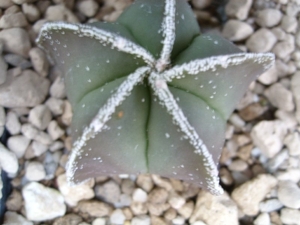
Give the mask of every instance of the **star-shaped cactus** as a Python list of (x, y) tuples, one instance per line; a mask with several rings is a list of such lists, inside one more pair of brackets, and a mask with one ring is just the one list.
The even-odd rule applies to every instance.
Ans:
[(223, 146), (226, 121), (251, 82), (259, 75), (270, 67), (274, 59), (273, 54), (251, 54), (243, 53), (231, 43), (215, 35), (201, 34), (191, 9), (185, 0), (136, 0), (120, 17), (116, 23), (102, 23), (98, 22), (84, 25), (59, 22), (48, 23), (43, 26), (37, 41), (64, 72), (67, 94), (72, 105), (74, 114), (72, 125), (73, 148), (67, 167), (67, 175), (71, 183), (79, 183), (89, 178), (104, 175), (151, 173), (184, 180), (198, 185), (214, 194), (223, 193), (219, 184), (217, 164)]

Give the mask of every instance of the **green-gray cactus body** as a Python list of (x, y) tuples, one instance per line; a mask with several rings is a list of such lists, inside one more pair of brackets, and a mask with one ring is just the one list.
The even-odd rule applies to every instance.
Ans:
[(73, 148), (67, 168), (67, 174), (71, 183), (78, 183), (92, 177), (103, 175), (150, 173), (189, 181), (210, 191), (216, 195), (222, 192), (218, 179), (217, 164), (223, 146), (226, 121), (251, 82), (271, 65), (274, 59), (273, 54), (251, 54), (243, 53), (231, 43), (218, 36), (201, 34), (191, 9), (185, 0), (136, 0), (120, 17), (116, 23), (94, 23), (83, 25), (58, 22), (44, 25), (38, 39), (40, 46), (45, 49), (64, 73), (68, 97), (72, 105), (74, 114), (72, 125)]

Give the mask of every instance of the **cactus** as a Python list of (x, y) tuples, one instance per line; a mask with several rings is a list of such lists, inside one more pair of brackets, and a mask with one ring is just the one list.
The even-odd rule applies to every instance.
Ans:
[(216, 35), (201, 34), (196, 20), (186, 0), (136, 0), (118, 19), (115, 23), (96, 22), (84, 25), (55, 22), (45, 24), (42, 28), (37, 42), (63, 71), (68, 98), (72, 105), (74, 115), (71, 127), (72, 131), (73, 147), (67, 167), (67, 176), (71, 183), (79, 183), (89, 178), (106, 175), (152, 173), (167, 177), (179, 179), (190, 182), (215, 194), (223, 193), (219, 183), (217, 166), (224, 141), (226, 121), (252, 81), (271, 66), (274, 60), (273, 54), (264, 54), (244, 53), (228, 41)]

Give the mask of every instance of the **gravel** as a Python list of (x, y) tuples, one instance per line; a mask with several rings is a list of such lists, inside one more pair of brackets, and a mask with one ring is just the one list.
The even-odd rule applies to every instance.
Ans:
[(46, 0), (0, 0), (0, 134), (9, 133), (8, 143), (0, 144), (0, 166), (12, 179), (13, 190), (6, 203), (7, 210), (4, 216), (4, 224), (46, 225), (50, 224), (59, 225), (67, 224), (92, 225), (118, 224), (133, 225), (179, 225), (183, 224), (200, 225), (233, 225), (243, 224), (266, 225), (300, 225), (300, 168), (300, 33), (299, 29), (300, 5), (299, 0), (229, 0), (224, 9), (224, 22), (223, 26), (218, 22), (216, 14), (210, 10), (215, 7), (213, 0), (194, 0), (190, 1), (201, 26), (212, 24), (215, 30), (247, 52), (273, 52), (276, 57), (275, 65), (251, 84), (248, 91), (231, 116), (227, 124), (226, 139), (220, 162), (219, 174), (225, 193), (220, 196), (215, 196), (181, 181), (163, 178), (152, 174), (142, 174), (137, 176), (125, 175), (110, 177), (98, 177), (77, 186), (69, 186), (66, 179), (65, 169), (66, 161), (71, 149), (70, 127), (72, 118), (72, 108), (67, 98), (64, 82), (58, 69), (52, 65), (44, 51), (37, 47), (34, 41), (42, 25), (47, 21), (88, 22), (100, 20), (114, 21), (133, 0), (104, 0), (100, 2), (95, 0)]

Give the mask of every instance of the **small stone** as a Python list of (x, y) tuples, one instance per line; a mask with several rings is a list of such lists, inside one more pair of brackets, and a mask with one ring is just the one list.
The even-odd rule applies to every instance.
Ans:
[(111, 206), (107, 204), (100, 201), (90, 200), (85, 200), (79, 202), (75, 209), (80, 211), (82, 213), (86, 213), (91, 216), (94, 217), (103, 217), (107, 216), (111, 214), (112, 210)]
[(136, 215), (141, 215), (146, 214), (148, 210), (147, 207), (146, 203), (136, 202), (133, 201), (130, 206), (130, 208), (133, 214)]
[(84, 1), (79, 1), (77, 6), (78, 10), (85, 16), (90, 17), (96, 16), (95, 15), (97, 12), (99, 7), (98, 3), (93, 0), (82, 0)]
[(34, 72), (30, 70), (24, 70), (22, 74), (16, 77), (8, 76), (6, 82), (0, 86), (0, 105), (10, 108), (21, 107), (33, 107), (43, 102), (46, 97), (48, 93), (49, 85), (49, 81), (46, 79), (39, 76)]
[(20, 224), (25, 225), (33, 225), (33, 222), (29, 221), (22, 216), (18, 214), (15, 212), (13, 212), (7, 211), (4, 216), (4, 224), (7, 225), (16, 225)]
[(47, 130), (47, 131), (51, 137), (53, 139), (51, 140), (56, 140), (61, 137), (65, 134), (65, 131), (61, 128), (59, 126), (56, 120), (52, 120), (49, 124)]
[[(49, 64), (45, 53), (39, 48), (35, 47), (36, 48), (32, 48), (29, 52), (29, 54), (33, 67), (37, 73), (43, 77), (46, 77), (48, 74)], [(51, 92), (51, 89), (50, 90)]]
[(137, 182), (136, 180), (137, 185), (147, 192), (150, 192), (154, 186), (153, 182), (150, 175), (144, 174), (142, 174), (137, 177)]
[(60, 5), (55, 5), (47, 7), (47, 9), (45, 13), (45, 19), (49, 21), (66, 21), (72, 23), (77, 23), (79, 22), (77, 18), (65, 5), (59, 4)]
[(72, 111), (72, 107), (69, 101), (65, 100), (64, 103), (64, 108), (62, 118), (62, 122), (67, 126), (71, 125), (72, 118), (73, 114)]
[(37, 21), (40, 17), (40, 12), (38, 8), (33, 4), (28, 3), (24, 3), (23, 5), (22, 3), (22, 10), (26, 17), (29, 22), (33, 22)]
[(147, 204), (148, 210), (151, 215), (160, 216), (167, 210), (170, 208), (170, 204), (168, 203), (157, 204), (151, 203), (148, 202)]
[(259, 76), (258, 81), (262, 83), (262, 84), (269, 85), (275, 83), (278, 79), (278, 73), (277, 68), (275, 63), (271, 68), (261, 75)]
[(28, 24), (24, 14), (21, 12), (16, 12), (18, 13), (6, 14), (5, 14), (1, 17), (0, 22), (0, 27), (1, 29), (5, 29), (19, 27), (26, 27)]
[(237, 160), (234, 160), (229, 164), (228, 169), (232, 171), (243, 171), (247, 169), (248, 168), (248, 164), (244, 161), (240, 159), (235, 159)]
[(297, 184), (291, 181), (284, 181), (279, 182), (277, 193), (279, 201), (284, 205), (287, 207), (291, 208), (296, 209), (300, 208), (300, 189)]
[(78, 225), (81, 221), (82, 223), (82, 218), (80, 216), (73, 214), (69, 214), (64, 216), (60, 218), (59, 218), (54, 221), (53, 225)]
[(147, 200), (147, 196), (148, 198), (147, 192), (146, 192), (140, 188), (138, 188), (134, 190), (132, 197), (133, 201), (140, 202), (146, 202)]
[(283, 206), (283, 204), (277, 199), (269, 199), (267, 200), (266, 200), (262, 202), (260, 202), (259, 207), (261, 212), (269, 213), (270, 212), (276, 211), (282, 208)]
[(135, 188), (135, 184), (133, 180), (129, 179), (123, 179), (121, 185), (121, 189), (123, 193), (130, 195), (132, 195), (133, 192)]
[(257, 218), (254, 221), (254, 225), (269, 225), (271, 224), (270, 217), (268, 213), (262, 213), (260, 214), (259, 214)]
[(96, 218), (92, 223), (92, 225), (106, 225), (106, 221), (105, 218)]
[(119, 185), (115, 182), (111, 180), (101, 185), (96, 185), (95, 190), (96, 197), (110, 203), (118, 202), (119, 198), (121, 193)]
[[(238, 212), (236, 204), (231, 200), (227, 193), (225, 193), (219, 196), (214, 196), (209, 193), (205, 191), (201, 190), (198, 195), (195, 208), (189, 220), (190, 223), (195, 223), (198, 219), (204, 222), (208, 225), (214, 225), (218, 224), (227, 225), (239, 225), (238, 218)], [(215, 215), (218, 213), (218, 216)]]
[(151, 216), (151, 225), (167, 225), (167, 224), (163, 218), (155, 216)]
[(4, 126), (6, 122), (6, 116), (4, 108), (1, 106), (0, 107), (0, 126)]
[(256, 19), (256, 23), (260, 25), (262, 27), (273, 27), (277, 25), (281, 21), (282, 15), (281, 11), (277, 9), (269, 8), (266, 9), (258, 11)]
[(152, 224), (150, 222), (150, 217), (146, 215), (141, 215), (143, 216), (134, 217), (132, 218), (131, 225), (148, 225)]
[(296, 156), (300, 155), (300, 147), (299, 149), (300, 143), (300, 136), (298, 132), (294, 132), (289, 134), (284, 138), (284, 143), (287, 147), (291, 156)]
[(155, 184), (159, 187), (166, 189), (167, 191), (171, 191), (173, 189), (172, 185), (168, 179), (160, 177), (159, 175), (152, 174), (151, 176), (154, 183)]
[(252, 104), (251, 104), (246, 107), (238, 112), (238, 115), (245, 121), (251, 121), (257, 118), (262, 115), (264, 115), (262, 114), (268, 110), (268, 107), (264, 106), (263, 106), (259, 103), (254, 103)]
[(294, 110), (294, 106), (292, 93), (288, 90), (280, 83), (276, 83), (272, 85), (272, 86), (265, 90), (264, 94), (268, 99), (271, 103), (272, 105), (282, 110), (287, 111), (292, 111)]
[(12, 152), (8, 150), (5, 146), (0, 143), (0, 162), (1, 168), (11, 176), (15, 176), (19, 168), (19, 166), (17, 158), (15, 154), (15, 153)]
[(62, 99), (66, 97), (66, 93), (65, 86), (63, 79), (59, 76), (58, 76), (53, 83), (50, 88), (50, 95), (53, 97), (60, 99)]
[(225, 8), (226, 14), (229, 16), (234, 17), (240, 20), (245, 20), (248, 16), (248, 14), (252, 4), (252, 0), (229, 0)]
[(298, 25), (297, 18), (292, 16), (284, 15), (281, 22), (281, 28), (287, 32), (288, 33), (295, 33), (297, 30)]
[(266, 167), (267, 167), (269, 172), (274, 172), (287, 160), (289, 156), (288, 157), (288, 153), (286, 149), (283, 150), (279, 152), (272, 158), (267, 162)]
[(25, 57), (28, 57), (28, 54), (31, 47), (31, 45), (28, 33), (23, 29), (21, 28), (8, 28), (10, 29), (5, 29), (1, 31), (0, 32), (0, 37), (4, 42), (4, 50), (8, 52), (18, 54)]
[(283, 208), (280, 212), (280, 216), (281, 222), (287, 225), (300, 225), (300, 211), (295, 209)]
[(186, 202), (185, 198), (184, 198), (176, 193), (177, 192), (171, 192), (169, 195), (168, 202), (171, 206), (172, 207), (175, 209), (177, 209), (177, 210), (183, 206)]
[(172, 224), (177, 225), (184, 225), (185, 223), (185, 219), (183, 217), (179, 216), (178, 216), (172, 220)]
[(64, 148), (64, 143), (61, 141), (56, 141), (52, 143), (50, 147), (49, 145), (49, 149), (52, 153), (53, 152), (60, 150)]
[(286, 38), (286, 34), (284, 30), (283, 29), (279, 27), (274, 27), (276, 28), (272, 28), (272, 30), (271, 30), (275, 36), (276, 36), (279, 41), (281, 41), (285, 39)]
[(54, 116), (57, 116), (62, 115), (64, 108), (64, 101), (60, 99), (52, 97), (50, 97), (50, 99), (49, 97), (45, 103), (46, 107), (47, 105), (48, 107)]
[(220, 170), (220, 178), (223, 184), (228, 185), (228, 186), (232, 184), (233, 182), (233, 178), (231, 174), (227, 169), (228, 168), (222, 167)]
[(2, 0), (0, 3), (0, 8), (6, 9), (7, 8), (8, 8), (14, 4), (12, 1), (13, 0)]
[(111, 224), (123, 224), (126, 218), (121, 209), (115, 209), (110, 216), (110, 220)]
[(191, 224), (192, 225), (207, 225), (203, 222), (201, 221), (197, 221)]
[(186, 219), (190, 218), (191, 215), (194, 210), (194, 202), (192, 201), (188, 201), (190, 202), (186, 202), (182, 207), (178, 209), (178, 213), (184, 218)]
[(1, 55), (0, 56), (0, 84), (3, 84), (6, 80), (7, 75), (7, 71), (8, 65), (7, 64)]
[(39, 131), (31, 124), (27, 123), (26, 123), (22, 125), (21, 130), (22, 134), (26, 137), (31, 140), (32, 139), (37, 135)]
[(300, 72), (296, 72), (292, 77), (291, 82), (291, 89), (295, 100), (296, 106), (296, 118), (299, 124), (300, 122)]
[(36, 182), (31, 182), (25, 186), (22, 190), (22, 196), (23, 194), (26, 216), (30, 220), (35, 221), (39, 221), (50, 220), (60, 216), (64, 215), (66, 211), (66, 207), (62, 196), (57, 190), (43, 186), (43, 185)]
[(150, 202), (156, 204), (161, 204), (166, 202), (168, 198), (168, 193), (165, 189), (161, 188), (155, 188), (149, 193), (148, 198), (148, 202)]
[(28, 119), (30, 123), (31, 123), (36, 127), (41, 130), (45, 130), (49, 124), (52, 118), (51, 112), (47, 106), (45, 105), (38, 105), (31, 109), (30, 111)]
[(271, 158), (275, 156), (281, 149), (283, 145), (283, 141), (285, 134), (286, 136), (287, 130), (285, 125), (283, 122), (274, 120), (276, 121), (262, 121), (258, 123), (258, 124), (254, 126), (251, 132), (251, 136), (255, 145), (261, 150), (266, 157)]
[(6, 118), (6, 125), (5, 123), (6, 128), (9, 132), (11, 135), (15, 135), (19, 133), (21, 129), (21, 125), (19, 121), (18, 116), (15, 112), (11, 111), (7, 113)]
[(8, 139), (7, 144), (8, 148), (13, 152), (16, 154), (17, 158), (22, 158), (25, 153), (26, 150), (30, 143), (30, 139), (22, 135), (15, 135), (17, 136), (12, 136)]
[(280, 181), (284, 181), (289, 180), (295, 183), (298, 183), (300, 180), (300, 169), (296, 168), (291, 168), (284, 171), (278, 171), (276, 175), (277, 179)]
[(74, 186), (69, 186), (67, 182), (66, 175), (67, 174), (62, 174), (57, 177), (57, 181), (58, 187), (60, 191), (63, 196), (66, 203), (70, 206), (75, 206), (77, 205), (79, 201), (93, 198), (95, 195), (93, 189), (94, 184), (94, 180), (90, 180), (87, 182)]
[(25, 177), (30, 181), (39, 181), (44, 179), (46, 175), (46, 173), (43, 164), (40, 164), (42, 163), (36, 161), (32, 161), (31, 163), (30, 161), (26, 167), (25, 172)]
[(4, 57), (5, 61), (9, 64), (16, 67), (20, 67), (22, 70), (27, 69), (31, 67), (32, 67), (32, 65), (27, 59), (22, 56), (16, 54), (12, 54), (13, 53), (9, 54), (6, 54)]
[(244, 22), (236, 20), (231, 20), (227, 21), (223, 29), (222, 33), (224, 37), (232, 41), (240, 41), (245, 39), (250, 36), (253, 32), (253, 28), (248, 24)]
[(48, 150), (48, 146), (38, 141), (33, 141), (31, 145), (31, 147), (33, 151), (34, 156), (38, 156), (37, 157), (43, 154)]
[[(252, 216), (256, 215), (259, 211), (259, 204), (271, 190), (273, 188), (277, 185), (277, 181), (273, 176), (266, 174), (262, 174), (260, 175), (259, 175), (255, 178), (251, 180), (246, 182), (233, 190), (232, 194), (232, 198), (246, 215)], [(251, 198), (248, 197), (251, 196)]]
[(285, 59), (290, 56), (290, 55), (295, 49), (294, 37), (291, 35), (287, 35), (287, 38), (286, 36), (285, 40), (278, 42), (274, 47), (272, 51), (274, 52), (276, 56), (284, 60)]
[(252, 52), (256, 52), (260, 53), (267, 52), (271, 50), (275, 44), (277, 40), (276, 36), (270, 31), (268, 29), (262, 28), (261, 28), (252, 35), (250, 37), (247, 41), (246, 44), (247, 48)]
[(6, 209), (9, 211), (19, 211), (21, 209), (22, 205), (23, 204), (21, 204), (23, 200), (22, 201), (22, 196), (20, 192), (15, 189), (14, 189), (6, 201)]

